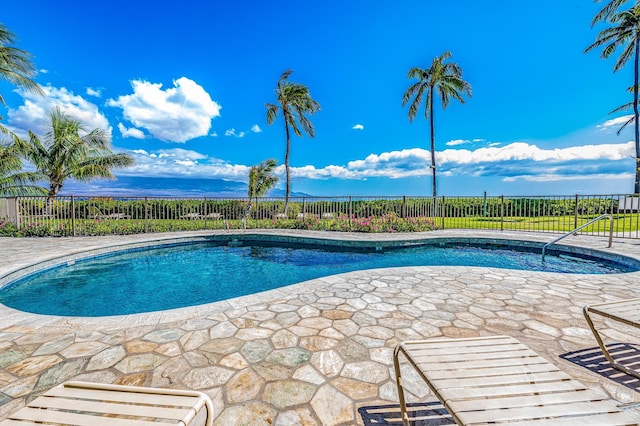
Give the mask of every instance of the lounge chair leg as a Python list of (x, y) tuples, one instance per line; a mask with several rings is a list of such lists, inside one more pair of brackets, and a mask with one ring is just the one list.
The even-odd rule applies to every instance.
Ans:
[(394, 351), (394, 355), (393, 357), (397, 388), (400, 404), (402, 421), (404, 426), (409, 426), (409, 419), (405, 400), (403, 387), (400, 369), (399, 360), (399, 352), (403, 349), (399, 346), (397, 346)]
[(605, 344), (600, 334), (597, 330), (590, 316), (589, 311), (590, 305), (583, 306), (583, 313), (586, 320), (595, 338), (605, 357), (612, 367), (621, 371), (625, 373), (633, 376), (640, 379), (640, 373), (634, 370), (630, 369), (614, 360), (608, 349)]

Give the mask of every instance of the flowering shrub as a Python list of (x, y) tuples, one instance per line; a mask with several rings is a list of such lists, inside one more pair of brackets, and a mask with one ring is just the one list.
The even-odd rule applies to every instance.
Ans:
[[(246, 219), (243, 225), (243, 220), (216, 220), (212, 221), (194, 220), (157, 219), (148, 221), (136, 219), (81, 219), (75, 221), (76, 235), (91, 236), (171, 232), (210, 229), (243, 229), (244, 225), (248, 229), (298, 229), (324, 231), (379, 233), (396, 232), (422, 232), (437, 229), (432, 220), (424, 217), (415, 217), (401, 218), (393, 212), (382, 216), (372, 216), (360, 218), (349, 217), (344, 215), (329, 219), (321, 219), (314, 215), (309, 215), (301, 219)], [(0, 236), (17, 237), (73, 236), (73, 226), (71, 221), (60, 220), (53, 222), (35, 222), (22, 225), (20, 229), (6, 220), (0, 218)]]
[(371, 216), (364, 218), (350, 218), (344, 215), (336, 218), (327, 220), (314, 217), (309, 217), (302, 220), (294, 221), (275, 221), (276, 228), (286, 228), (327, 231), (353, 232), (376, 233), (399, 232), (422, 232), (437, 229), (432, 220), (422, 217), (416, 217), (402, 218), (393, 213), (390, 213), (379, 217)]
[(0, 236), (6, 237), (10, 237), (19, 236), (19, 231), (16, 226), (12, 223), (4, 219), (0, 219)]

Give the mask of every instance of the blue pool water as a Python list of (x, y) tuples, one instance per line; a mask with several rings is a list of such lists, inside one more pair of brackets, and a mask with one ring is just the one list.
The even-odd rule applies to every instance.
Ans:
[(324, 276), (350, 271), (383, 267), (445, 265), (460, 266), (480, 266), (528, 270), (595, 274), (629, 272), (623, 265), (607, 263), (563, 255), (559, 256), (549, 255), (542, 261), (540, 252), (525, 252), (506, 249), (492, 249), (462, 245), (443, 247), (428, 245), (382, 251), (341, 251), (313, 248), (259, 245), (245, 246), (232, 246), (207, 243), (187, 244), (128, 251), (93, 258), (39, 272), (15, 282), (0, 290), (0, 302), (12, 308), (34, 313), (67, 316), (101, 316), (148, 312), (203, 304), (272, 289)]

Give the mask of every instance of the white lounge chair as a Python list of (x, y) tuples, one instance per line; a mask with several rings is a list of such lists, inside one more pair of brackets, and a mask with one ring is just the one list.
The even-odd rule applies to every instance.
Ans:
[(193, 391), (104, 384), (70, 381), (57, 386), (27, 404), (27, 406), (10, 415), (4, 420), (0, 422), (0, 426), (61, 425), (130, 426), (188, 425), (193, 426), (201, 425), (209, 426), (213, 424), (213, 407), (210, 398), (204, 393)]
[(184, 219), (193, 220), (202, 219), (203, 217), (200, 213), (194, 212), (190, 212), (192, 213), (183, 214), (185, 215), (180, 216), (180, 219)]
[(591, 390), (586, 389), (582, 384), (514, 338), (505, 336), (454, 339), (450, 338), (409, 341), (399, 344), (394, 351), (394, 363), (403, 424), (409, 426), (409, 421), (398, 356), (402, 354), (417, 371), (458, 425), (506, 424), (511, 425), (601, 425), (605, 426), (638, 424), (639, 420), (634, 416), (619, 409), (614, 402)]
[(95, 219), (128, 219), (131, 217), (123, 213), (111, 213), (107, 214), (103, 213), (100, 209), (94, 206), (88, 208), (89, 213), (89, 217)]

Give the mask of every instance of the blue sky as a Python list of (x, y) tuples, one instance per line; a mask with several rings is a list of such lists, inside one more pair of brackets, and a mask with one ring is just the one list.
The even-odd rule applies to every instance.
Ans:
[[(604, 26), (589, 27), (601, 4), (585, 0), (538, 0), (534, 2), (497, 0), (408, 1), (272, 1), (94, 2), (36, 0), (3, 4), (0, 21), (18, 36), (17, 46), (32, 53), (39, 72), (35, 79), (48, 93), (43, 99), (0, 81), (0, 90), (9, 105), (0, 109), (5, 124), (19, 133), (30, 130), (43, 135), (51, 107), (57, 105), (92, 128), (101, 127), (111, 131), (114, 150), (132, 153), (138, 162), (134, 168), (116, 171), (116, 175), (179, 178), (211, 178), (246, 182), (249, 168), (269, 157), (284, 162), (284, 124), (280, 118), (271, 126), (267, 126), (265, 103), (275, 101), (274, 87), (285, 68), (294, 70), (290, 80), (307, 85), (323, 109), (312, 117), (317, 137), (292, 138), (292, 191), (316, 195), (431, 195), (429, 127), (421, 112), (411, 125), (400, 98), (413, 81), (405, 77), (411, 66), (428, 67), (434, 57), (448, 50), (474, 90), (464, 105), (454, 102), (444, 111), (436, 104), (436, 155), (439, 195), (514, 195), (619, 194), (633, 191), (634, 154), (632, 129), (615, 135), (625, 113), (610, 115), (609, 111), (632, 100), (626, 88), (632, 85), (633, 64), (613, 74), (614, 58), (602, 60), (599, 51), (582, 53)], [(109, 181), (93, 185), (109, 187)]]

